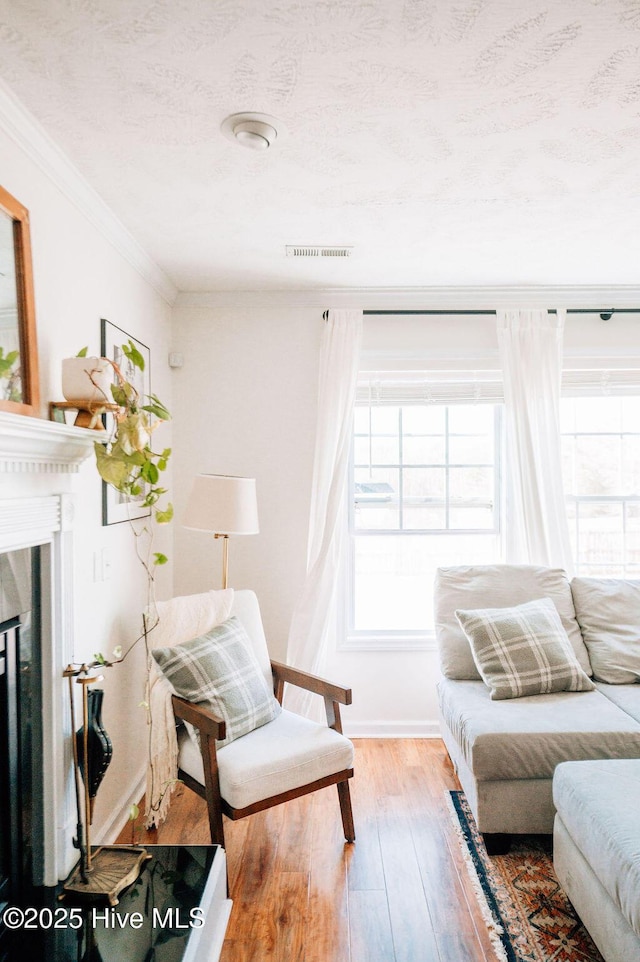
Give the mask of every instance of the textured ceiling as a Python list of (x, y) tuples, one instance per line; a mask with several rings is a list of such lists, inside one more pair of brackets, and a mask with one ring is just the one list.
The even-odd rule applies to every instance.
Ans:
[[(0, 76), (66, 153), (180, 290), (277, 289), (320, 287), (539, 284), (633, 284), (638, 282), (640, 174), (640, 0), (324, 0), (19, 0), (0, 0)], [(265, 153), (246, 150), (224, 138), (219, 126), (227, 115), (248, 109), (279, 117), (287, 132)], [(352, 244), (356, 250), (349, 260), (302, 261), (285, 258), (285, 244)]]

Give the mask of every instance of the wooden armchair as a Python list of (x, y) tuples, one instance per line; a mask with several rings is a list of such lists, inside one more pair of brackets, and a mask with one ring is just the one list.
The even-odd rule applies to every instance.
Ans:
[(173, 696), (174, 717), (195, 727), (199, 732), (200, 750), (187, 731), (180, 732), (179, 741), (179, 776), (189, 788), (206, 799), (212, 842), (224, 845), (223, 815), (236, 820), (330, 785), (337, 785), (345, 839), (353, 843), (355, 836), (348, 780), (353, 776), (353, 745), (342, 733), (339, 705), (351, 704), (351, 691), (307, 673), (269, 659), (257, 598), (252, 591), (235, 591), (232, 612), (242, 624), (250, 638), (263, 671), (281, 705), (285, 683), (293, 684), (324, 697), (328, 725), (321, 725), (283, 709), (273, 720), (217, 750), (216, 741), (225, 738), (225, 722), (210, 711), (180, 697)]

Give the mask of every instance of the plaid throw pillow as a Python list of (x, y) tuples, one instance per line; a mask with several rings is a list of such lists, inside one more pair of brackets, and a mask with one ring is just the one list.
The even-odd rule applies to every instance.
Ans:
[(233, 617), (200, 637), (173, 647), (154, 649), (152, 655), (162, 673), (168, 680), (177, 694), (212, 711), (226, 721), (226, 737), (216, 743), (221, 747), (271, 721), (280, 713), (281, 707), (269, 689), (247, 635), (237, 618)]
[(455, 614), (470, 643), (475, 663), (481, 676), (491, 691), (491, 698), (496, 700), (561, 691), (582, 691), (594, 689), (594, 685), (579, 665), (554, 603), (550, 598), (542, 598), (515, 607), (471, 610), (457, 610)]

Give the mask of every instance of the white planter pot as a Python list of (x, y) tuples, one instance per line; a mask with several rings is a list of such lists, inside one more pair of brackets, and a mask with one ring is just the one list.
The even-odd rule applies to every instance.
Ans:
[(114, 380), (113, 367), (107, 359), (98, 357), (73, 357), (62, 360), (62, 392), (67, 402), (86, 409), (102, 403), (112, 403), (111, 385)]

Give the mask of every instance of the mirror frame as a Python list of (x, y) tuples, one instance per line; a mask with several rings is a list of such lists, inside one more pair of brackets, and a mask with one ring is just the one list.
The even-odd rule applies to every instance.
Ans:
[(16, 269), (22, 396), (22, 402), (0, 400), (0, 410), (36, 417), (40, 416), (40, 400), (33, 277), (29, 220), (29, 211), (0, 185), (0, 209), (13, 220), (14, 253)]

